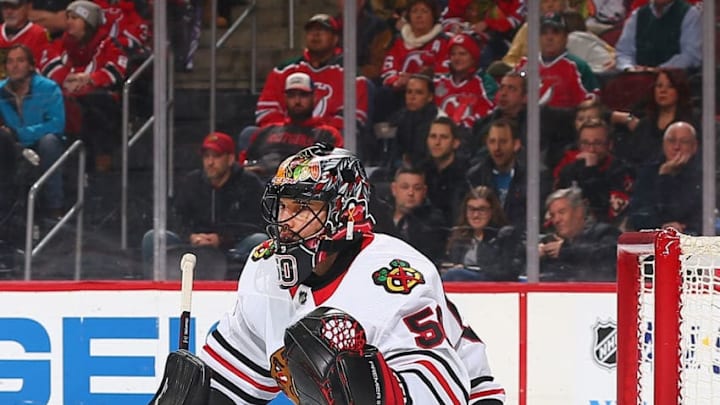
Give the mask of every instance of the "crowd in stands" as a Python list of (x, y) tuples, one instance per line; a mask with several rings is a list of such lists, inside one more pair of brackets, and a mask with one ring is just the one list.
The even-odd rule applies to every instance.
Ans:
[[(25, 217), (21, 206), (28, 186), (55, 163), (71, 143), (78, 139), (84, 141), (89, 156), (87, 169), (105, 171), (111, 164), (110, 155), (119, 148), (120, 140), (120, 106), (119, 91), (134, 61), (147, 55), (149, 49), (150, 25), (147, 19), (141, 16), (132, 0), (63, 1), (1, 0), (2, 21), (0, 28), (0, 160), (0, 240), (18, 241), (17, 227), (10, 225)], [(57, 221), (66, 211), (62, 169), (53, 173), (42, 188), (37, 209), (42, 220)]]
[[(537, 101), (540, 106), (540, 191), (545, 207), (538, 207), (542, 232), (539, 250), (541, 281), (612, 281), (617, 237), (621, 231), (672, 226), (690, 234), (700, 233), (701, 169), (697, 158), (700, 145), (697, 107), (691, 83), (698, 77), (701, 60), (701, 3), (682, 0), (625, 1), (541, 0), (539, 56), (527, 55), (526, 3), (521, 0), (450, 0), (358, 1), (358, 33), (357, 144), (375, 185), (375, 195), (369, 206), (376, 218), (376, 231), (400, 236), (434, 260), (446, 280), (515, 281), (524, 272), (527, 182), (527, 146), (526, 106)], [(321, 138), (319, 129), (302, 136), (286, 126), (293, 121), (291, 78), (301, 72), (309, 76), (314, 99), (313, 117), (341, 131), (342, 89), (338, 76), (342, 74), (341, 2), (337, 11), (325, 10), (307, 21), (304, 55), (272, 70), (257, 106), (257, 121), (238, 137), (239, 163), (253, 170), (261, 156), (248, 157), (255, 150), (285, 148), (271, 163)], [(528, 100), (526, 67), (530, 57), (539, 60), (540, 100)], [(620, 100), (605, 92), (605, 88), (630, 87), (634, 93)], [(331, 142), (342, 146), (342, 137)]]
[[(358, 149), (376, 189), (370, 207), (377, 222), (376, 231), (399, 236), (433, 259), (446, 280), (516, 281), (524, 273), (528, 159), (540, 159), (541, 222), (541, 281), (606, 281), (614, 279), (615, 244), (621, 231), (671, 226), (690, 234), (700, 233), (701, 193), (700, 141), (696, 83), (701, 63), (701, 2), (685, 0), (541, 0), (539, 55), (527, 55), (526, 0), (357, 0), (357, 65), (355, 122)], [(37, 150), (42, 167), (47, 167), (70, 138), (86, 141), (96, 170), (106, 170), (118, 141), (118, 89), (136, 57), (148, 49), (149, 26), (132, 0), (54, 1), (0, 0), (4, 21), (0, 31), (0, 47), (10, 48), (4, 63), (7, 79), (0, 83), (0, 154), (19, 157), (24, 147)], [(317, 141), (343, 147), (344, 105), (343, 93), (342, 0), (336, 9), (320, 10), (304, 23), (304, 50), (269, 71), (257, 104), (254, 121), (233, 138), (220, 132), (208, 135), (202, 143), (202, 167), (185, 180), (188, 185), (170, 204), (176, 215), (171, 244), (213, 249), (229, 258), (245, 257), (264, 225), (252, 202), (260, 206), (261, 192), (254, 187), (271, 177), (284, 158)], [(202, 2), (193, 0), (172, 11), (190, 23), (175, 26), (170, 38), (182, 45), (176, 53), (177, 70), (193, 70), (192, 58), (200, 33)], [(528, 156), (527, 104), (540, 103), (540, 157)], [(533, 57), (538, 60), (541, 83), (539, 100), (528, 100), (526, 66)], [(48, 186), (46, 208), (55, 213), (62, 198)], [(609, 90), (628, 87), (633, 94), (621, 99)], [(149, 233), (142, 244), (145, 260), (152, 250)], [(232, 270), (206, 278), (233, 277)], [(30, 103), (38, 103), (31, 115), (23, 112)]]

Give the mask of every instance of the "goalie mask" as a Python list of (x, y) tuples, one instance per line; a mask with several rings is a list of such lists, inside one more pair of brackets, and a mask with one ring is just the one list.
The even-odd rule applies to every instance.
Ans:
[(310, 276), (315, 265), (325, 259), (328, 253), (339, 251), (350, 244), (358, 241), (366, 234), (371, 232), (374, 221), (368, 210), (370, 187), (361, 161), (347, 150), (333, 147), (323, 144), (315, 144), (291, 156), (281, 163), (275, 175), (267, 184), (262, 204), (263, 217), (268, 224), (267, 231), (275, 243), (279, 285), (283, 288), (289, 288), (297, 285)]

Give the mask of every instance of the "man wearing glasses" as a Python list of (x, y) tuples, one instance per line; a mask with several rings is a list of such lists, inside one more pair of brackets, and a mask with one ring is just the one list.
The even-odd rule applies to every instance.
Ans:
[(566, 152), (560, 163), (556, 166), (554, 171), (555, 189), (571, 187), (574, 182), (582, 191), (583, 198), (588, 202), (589, 213), (597, 220), (618, 225), (623, 217), (631, 196), (634, 179), (634, 175), (629, 167), (622, 161), (613, 155), (613, 145), (608, 124), (603, 120), (596, 118), (592, 118), (581, 124), (578, 137), (577, 148)]

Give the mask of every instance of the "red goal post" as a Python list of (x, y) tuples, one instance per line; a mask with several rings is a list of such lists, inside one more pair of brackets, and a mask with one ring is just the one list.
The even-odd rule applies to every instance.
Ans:
[(674, 230), (623, 233), (618, 242), (617, 283), (618, 302), (617, 391), (618, 405), (651, 404), (661, 405), (692, 404), (720, 404), (720, 244), (720, 237), (695, 237), (684, 235)]

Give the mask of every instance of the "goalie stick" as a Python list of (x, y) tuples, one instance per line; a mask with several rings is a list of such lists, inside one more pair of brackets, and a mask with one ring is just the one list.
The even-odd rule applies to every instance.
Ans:
[(192, 293), (194, 275), (194, 271), (197, 259), (195, 255), (191, 253), (187, 253), (182, 256), (180, 265), (181, 269), (181, 312), (180, 323), (179, 344), (178, 346), (180, 350), (188, 350), (189, 346), (190, 326), (190, 320)]
[(164, 374), (157, 392), (148, 405), (206, 405), (208, 401), (210, 381), (210, 369), (199, 358), (188, 351), (189, 347), (191, 304), (193, 277), (197, 257), (191, 253), (187, 253), (182, 256), (180, 265), (182, 273), (181, 292), (181, 311), (179, 341), (179, 349), (169, 354), (166, 361)]

